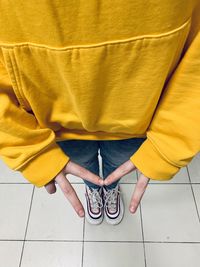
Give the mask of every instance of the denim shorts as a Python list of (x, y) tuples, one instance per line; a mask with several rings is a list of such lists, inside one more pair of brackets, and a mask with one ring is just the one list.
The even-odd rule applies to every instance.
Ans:
[[(117, 168), (129, 159), (137, 150), (140, 146), (146, 139), (146, 138), (133, 138), (118, 140), (75, 140), (69, 139), (71, 140), (58, 141), (57, 143), (68, 157), (74, 162), (87, 169), (100, 177), (99, 158), (99, 152), (102, 159), (102, 179), (104, 179)], [(84, 183), (93, 188), (99, 188), (99, 186), (88, 181), (83, 179)], [(110, 190), (116, 186), (120, 179), (107, 186)]]

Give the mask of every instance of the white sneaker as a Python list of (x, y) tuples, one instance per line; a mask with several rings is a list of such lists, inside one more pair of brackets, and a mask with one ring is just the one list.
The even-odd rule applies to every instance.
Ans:
[(103, 191), (101, 186), (99, 189), (95, 189), (88, 187), (90, 186), (85, 185), (86, 192), (85, 193), (86, 206), (85, 211), (85, 216), (88, 222), (92, 224), (99, 224), (102, 222), (103, 218)]
[(103, 186), (104, 210), (104, 215), (107, 223), (114, 225), (120, 223), (123, 217), (124, 213), (124, 206), (121, 194), (121, 192), (119, 184), (118, 183), (114, 189), (108, 189), (104, 187)]

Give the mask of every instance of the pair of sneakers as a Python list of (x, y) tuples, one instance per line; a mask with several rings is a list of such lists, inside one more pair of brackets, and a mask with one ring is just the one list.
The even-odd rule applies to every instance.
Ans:
[(85, 212), (85, 216), (88, 222), (92, 224), (100, 224), (103, 220), (104, 216), (105, 218), (107, 223), (114, 225), (119, 224), (121, 221), (123, 217), (124, 213), (124, 209), (123, 200), (121, 194), (120, 186), (118, 183), (115, 188), (111, 189), (109, 189), (103, 186), (96, 189), (90, 187), (86, 185), (85, 186), (85, 191), (86, 189), (85, 196), (86, 205)]

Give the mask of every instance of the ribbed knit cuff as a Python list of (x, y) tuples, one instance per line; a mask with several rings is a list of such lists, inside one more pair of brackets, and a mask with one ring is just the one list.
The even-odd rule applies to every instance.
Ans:
[(138, 170), (142, 173), (147, 177), (154, 180), (168, 180), (172, 179), (174, 175), (178, 172), (180, 168), (176, 166), (173, 165), (164, 158), (153, 145), (149, 139), (146, 139), (142, 144), (138, 150), (130, 157), (130, 159), (134, 165), (138, 168)]
[(59, 145), (55, 143), (50, 146), (31, 160), (26, 164), (17, 170), (21, 172), (25, 179), (26, 179), (31, 183), (38, 187), (42, 187), (43, 186), (49, 182), (62, 170), (69, 160), (70, 159), (63, 151), (59, 146)]

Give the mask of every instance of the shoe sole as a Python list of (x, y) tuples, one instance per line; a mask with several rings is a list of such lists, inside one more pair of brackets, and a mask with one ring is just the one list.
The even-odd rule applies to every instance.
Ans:
[(103, 220), (103, 214), (102, 217), (98, 218), (100, 219), (92, 219), (86, 211), (85, 216), (85, 217), (88, 223), (95, 225), (97, 225), (101, 224)]

